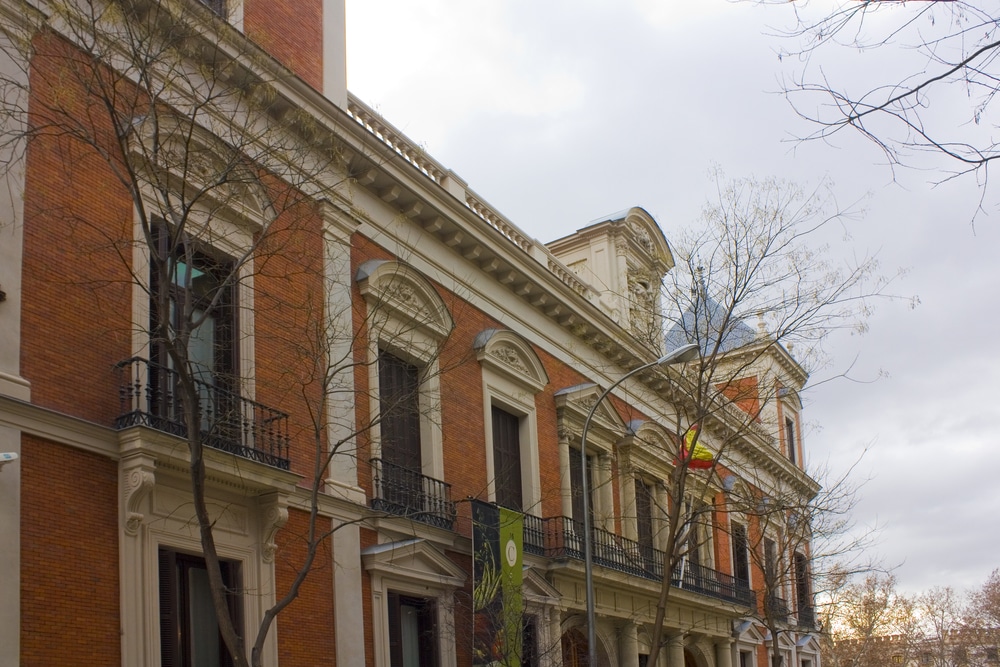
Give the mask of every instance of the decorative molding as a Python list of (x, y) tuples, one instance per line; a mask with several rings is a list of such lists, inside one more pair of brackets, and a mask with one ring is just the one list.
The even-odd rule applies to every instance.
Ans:
[(259, 505), (262, 509), (261, 524), (261, 532), (262, 536), (261, 543), (262, 559), (265, 563), (272, 564), (277, 550), (276, 537), (277, 533), (287, 522), (289, 517), (288, 504), (288, 498), (285, 494), (273, 493), (259, 497)]
[(359, 269), (356, 278), (361, 292), (372, 306), (383, 310), (382, 317), (391, 317), (405, 323), (407, 329), (421, 329), (427, 331), (438, 341), (445, 340), (454, 327), (454, 322), (444, 302), (431, 283), (413, 268), (400, 262), (373, 260), (364, 263)]
[(543, 365), (531, 346), (525, 339), (511, 330), (487, 329), (478, 334), (473, 343), (480, 363), (527, 389), (533, 394), (537, 394), (548, 382), (548, 377)]
[(140, 455), (121, 460), (123, 502), (124, 532), (128, 535), (133, 537), (137, 536), (146, 515), (141, 510), (144, 502), (156, 485), (155, 462), (151, 457)]

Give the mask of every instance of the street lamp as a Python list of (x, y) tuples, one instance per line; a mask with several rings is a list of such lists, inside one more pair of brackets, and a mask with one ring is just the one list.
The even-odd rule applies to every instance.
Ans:
[(598, 398), (590, 409), (583, 426), (580, 449), (582, 477), (582, 491), (584, 499), (584, 558), (586, 589), (587, 638), (588, 646), (588, 667), (597, 667), (596, 656), (596, 633), (595, 600), (593, 580), (593, 541), (589, 499), (590, 493), (589, 472), (587, 468), (586, 443), (590, 423), (602, 401), (618, 386), (627, 379), (640, 372), (654, 367), (690, 361), (698, 356), (698, 345), (688, 344), (674, 350), (654, 361), (631, 370), (607, 388)]

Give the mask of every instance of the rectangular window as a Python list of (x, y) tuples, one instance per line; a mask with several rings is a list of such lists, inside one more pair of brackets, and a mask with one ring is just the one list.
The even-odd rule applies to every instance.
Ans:
[(786, 443), (789, 459), (794, 465), (796, 462), (796, 448), (795, 423), (792, 418), (785, 418), (785, 429)]
[(732, 523), (733, 574), (735, 580), (749, 586), (750, 580), (748, 538), (746, 529), (742, 524)]
[(635, 479), (635, 496), (637, 541), (639, 545), (640, 555), (647, 564), (654, 559), (653, 526), (653, 487), (640, 477)]
[(535, 616), (525, 616), (523, 621), (522, 630), (522, 638), (520, 667), (538, 667), (537, 620)]
[(494, 476), (497, 504), (504, 507), (521, 511), (523, 502), (520, 438), (520, 418), (497, 407), (493, 406), (491, 411), (492, 421)]
[(800, 625), (811, 626), (813, 619), (813, 608), (810, 591), (808, 567), (808, 562), (805, 556), (799, 552), (794, 553), (795, 577), (795, 586), (796, 602), (799, 620)]
[[(577, 530), (582, 531), (584, 520), (584, 511), (589, 512), (592, 526), (594, 517), (593, 496), (593, 477), (588, 477), (590, 496), (585, 498), (583, 492), (583, 464), (580, 451), (571, 447), (569, 451), (570, 459), (570, 473), (573, 520), (577, 525)], [(586, 474), (590, 475), (594, 465), (594, 455), (586, 455)]]
[(774, 594), (778, 594), (777, 586), (778, 566), (778, 557), (777, 546), (774, 540), (765, 537), (764, 544), (765, 566), (765, 579), (766, 587)]
[(396, 513), (404, 513), (424, 511), (424, 495), (422, 469), (422, 451), (419, 391), (420, 373), (417, 367), (384, 350), (380, 350), (378, 360), (380, 412), (381, 458), (381, 499), (388, 504), (384, 509)]
[[(185, 424), (178, 388), (178, 380), (174, 361), (167, 351), (168, 343), (188, 337), (186, 354), (199, 396), (202, 429), (216, 438), (232, 437), (238, 440), (240, 423), (237, 375), (238, 363), (236, 336), (237, 329), (233, 273), (235, 268), (231, 259), (204, 250), (171, 235), (170, 230), (163, 224), (154, 227), (154, 256), (150, 266), (150, 385), (154, 397), (152, 410), (156, 416), (181, 425)], [(169, 330), (165, 337), (160, 335), (160, 325), (164, 321)], [(166, 282), (160, 271), (166, 267)]]
[(739, 667), (753, 667), (753, 656), (751, 651), (747, 651), (741, 650), (739, 653)]
[(208, 7), (215, 13), (222, 18), (226, 18), (226, 11), (225, 0), (201, 0), (202, 3)]
[[(166, 549), (159, 549), (159, 591), (161, 662), (162, 667), (230, 667), (233, 661), (222, 639), (212, 602), (207, 570), (204, 559)], [(239, 567), (235, 562), (223, 561), (221, 565), (223, 579), (229, 594), (229, 612), (238, 633), (242, 628), (242, 602), (240, 594)]]
[(435, 667), (438, 661), (435, 611), (436, 605), (433, 599), (409, 596), (393, 592), (388, 592), (388, 619), (390, 662), (390, 667)]

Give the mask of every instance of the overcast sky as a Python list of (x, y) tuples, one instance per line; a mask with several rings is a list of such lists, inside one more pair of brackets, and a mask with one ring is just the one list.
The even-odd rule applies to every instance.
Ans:
[[(789, 140), (810, 130), (778, 92), (782, 80), (801, 71), (801, 62), (776, 54), (793, 46), (771, 28), (790, 25), (792, 4), (766, 8), (714, 0), (348, 0), (348, 83), (350, 90), (469, 183), (470, 187), (527, 233), (543, 243), (565, 235), (604, 215), (638, 204), (655, 216), (667, 236), (695, 223), (713, 186), (707, 172), (717, 164), (731, 176), (780, 176), (810, 186), (829, 178), (843, 206), (867, 198), (867, 215), (850, 226), (851, 236), (836, 252), (877, 253), (886, 273), (910, 269), (895, 291), (921, 298), (916, 310), (902, 302), (877, 304), (867, 335), (834, 337), (829, 346), (835, 362), (810, 380), (817, 386), (806, 394), (808, 463), (843, 468), (869, 448), (856, 473), (860, 481), (868, 477), (856, 514), (858, 523), (883, 527), (877, 549), (896, 570), (900, 587), (912, 593), (947, 584), (961, 590), (980, 585), (1000, 563), (1000, 446), (1000, 402), (992, 393), (1000, 375), (996, 341), (1000, 323), (1000, 212), (996, 192), (987, 194), (984, 214), (970, 224), (980, 193), (972, 179), (931, 187), (932, 171), (891, 172), (874, 146), (846, 135), (832, 143), (801, 144)], [(826, 72), (860, 88), (874, 74), (901, 66), (896, 54), (833, 49), (818, 56)], [(821, 380), (848, 367), (859, 382)]]

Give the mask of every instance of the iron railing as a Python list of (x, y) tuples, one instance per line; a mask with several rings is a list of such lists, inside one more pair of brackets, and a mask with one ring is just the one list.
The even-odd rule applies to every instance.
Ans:
[[(653, 581), (661, 581), (663, 574), (664, 552), (653, 547), (600, 528), (592, 528), (592, 553), (594, 565)], [(567, 517), (552, 517), (544, 519), (525, 514), (524, 521), (524, 552), (552, 558), (584, 559), (583, 523)], [(756, 606), (756, 594), (748, 585), (732, 576), (694, 563), (684, 562), (675, 569), (671, 582), (673, 586), (751, 608)]]
[(776, 595), (770, 594), (765, 597), (765, 614), (769, 617), (779, 622), (787, 623), (789, 615), (789, 606), (786, 600)]
[(391, 514), (404, 516), (413, 520), (442, 528), (451, 529), (456, 517), (456, 508), (450, 497), (450, 484), (424, 475), (417, 471), (388, 462), (382, 459), (375, 458), (370, 461), (372, 467), (374, 495), (370, 503), (373, 509)]
[[(201, 424), (200, 435), (203, 444), (251, 460), (285, 470), (290, 468), (289, 455), (288, 415), (282, 412), (242, 397), (236, 392), (205, 381), (195, 380)], [(119, 374), (121, 411), (114, 424), (115, 429), (143, 426), (184, 438), (188, 437), (187, 421), (182, 404), (177, 371), (134, 356), (116, 365)]]

